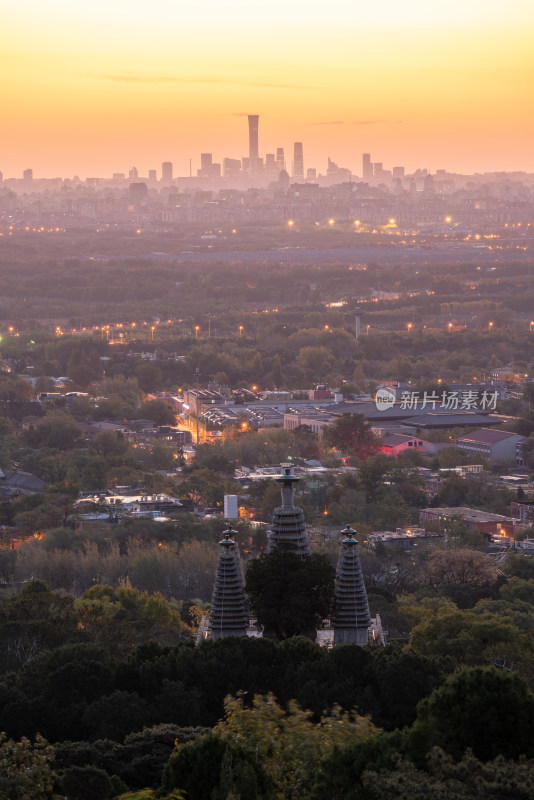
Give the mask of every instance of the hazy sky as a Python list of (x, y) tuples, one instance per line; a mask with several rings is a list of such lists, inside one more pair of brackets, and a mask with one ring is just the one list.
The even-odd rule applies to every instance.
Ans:
[(5, 177), (19, 177), (24, 168), (33, 167), (35, 177), (108, 175), (137, 166), (142, 175), (171, 159), (177, 175), (188, 173), (190, 156), (196, 170), (200, 152), (213, 152), (214, 160), (247, 155), (247, 113), (260, 113), (260, 155), (284, 146), (289, 163), (293, 141), (303, 141), (305, 164), (325, 171), (327, 157), (361, 175), (361, 152), (369, 152), (387, 168), (398, 165), (468, 171), (534, 169), (534, 3), (530, 0), (416, 0), (369, 2), (358, 0), (195, 0), (8, 0), (3, 3), (0, 58), (2, 66), (1, 96), (2, 118), (0, 165)]

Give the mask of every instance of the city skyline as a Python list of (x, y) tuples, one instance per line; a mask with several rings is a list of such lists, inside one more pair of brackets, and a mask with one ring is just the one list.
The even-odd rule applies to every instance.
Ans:
[(239, 0), (219, 4), (204, 0), (191, 7), (179, 7), (168, 0), (154, 0), (149, 9), (141, 2), (95, 0), (90, 7), (52, 0), (45, 6), (33, 0), (11, 3), (4, 21), (3, 150), (0, 167), (6, 177), (19, 177), (24, 169), (32, 167), (36, 177), (104, 175), (136, 165), (142, 175), (167, 160), (173, 162), (175, 175), (188, 175), (190, 161), (204, 151), (241, 160), (250, 152), (243, 124), (250, 114), (260, 114), (259, 152), (261, 156), (283, 146), (289, 163), (295, 142), (303, 142), (305, 163), (323, 171), (329, 158), (360, 175), (362, 152), (379, 153), (384, 164), (455, 172), (534, 171), (534, 157), (531, 146), (534, 118), (529, 99), (534, 67), (531, 51), (534, 8), (523, 0), (473, 2), (467, 7), (457, 0), (433, 9), (418, 0), (410, 0), (401, 6), (388, 0), (378, 8), (335, 0), (327, 8), (297, 0), (249, 3)]

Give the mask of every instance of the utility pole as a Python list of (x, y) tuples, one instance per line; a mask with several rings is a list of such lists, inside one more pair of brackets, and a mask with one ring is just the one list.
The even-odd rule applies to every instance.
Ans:
[(199, 445), (199, 417), (200, 413), (199, 390), (199, 367), (197, 367), (195, 371), (197, 395), (196, 400), (196, 444)]

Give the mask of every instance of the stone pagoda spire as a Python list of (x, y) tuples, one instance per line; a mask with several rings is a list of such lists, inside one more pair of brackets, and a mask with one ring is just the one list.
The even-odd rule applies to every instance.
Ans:
[(364, 645), (368, 643), (368, 630), (371, 624), (367, 595), (364, 583), (358, 549), (358, 545), (354, 531), (348, 526), (341, 532), (344, 536), (341, 545), (336, 574), (335, 589), (335, 609), (332, 621), (332, 626), (334, 630), (334, 645), (349, 643)]
[(290, 466), (284, 465), (285, 470), (284, 474), (275, 480), (281, 485), (282, 505), (274, 509), (272, 524), (269, 534), (268, 552), (279, 546), (286, 547), (299, 555), (303, 558), (309, 556), (311, 552), (302, 509), (295, 507), (294, 502), (295, 487), (299, 479), (292, 475)]
[(245, 603), (244, 586), (244, 578), (238, 549), (235, 542), (231, 537), (237, 532), (230, 528), (223, 532), (224, 537), (220, 542), (220, 550), (215, 583), (207, 626), (212, 639), (234, 636), (246, 636), (249, 621)]

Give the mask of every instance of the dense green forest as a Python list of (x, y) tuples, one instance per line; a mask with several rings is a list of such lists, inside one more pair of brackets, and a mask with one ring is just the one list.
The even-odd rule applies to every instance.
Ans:
[[(454, 578), (435, 563), (434, 579), (410, 594), (370, 588), (371, 605), (396, 605), (397, 618), (405, 620), (404, 636), (383, 647), (340, 646), (329, 651), (300, 636), (278, 644), (266, 639), (233, 638), (206, 642), (195, 648), (190, 639), (201, 610), (192, 603), (169, 603), (159, 594), (142, 593), (130, 587), (93, 586), (78, 599), (50, 590), (41, 580), (28, 583), (17, 595), (0, 602), (0, 629), (3, 642), (0, 687), (0, 716), (7, 739), (0, 743), (0, 758), (7, 759), (16, 745), (41, 766), (34, 768), (59, 796), (108, 798), (149, 789), (159, 797), (172, 797), (175, 790), (188, 791), (187, 797), (227, 796), (318, 799), (327, 787), (335, 799), (404, 797), (402, 786), (413, 785), (414, 797), (531, 797), (511, 792), (532, 773), (534, 613), (534, 573), (531, 560), (519, 555), (508, 559), (504, 569), (463, 571), (461, 607), (451, 599)], [(447, 561), (460, 561), (468, 550), (448, 550)], [(13, 786), (24, 786), (23, 769), (13, 773)]]

